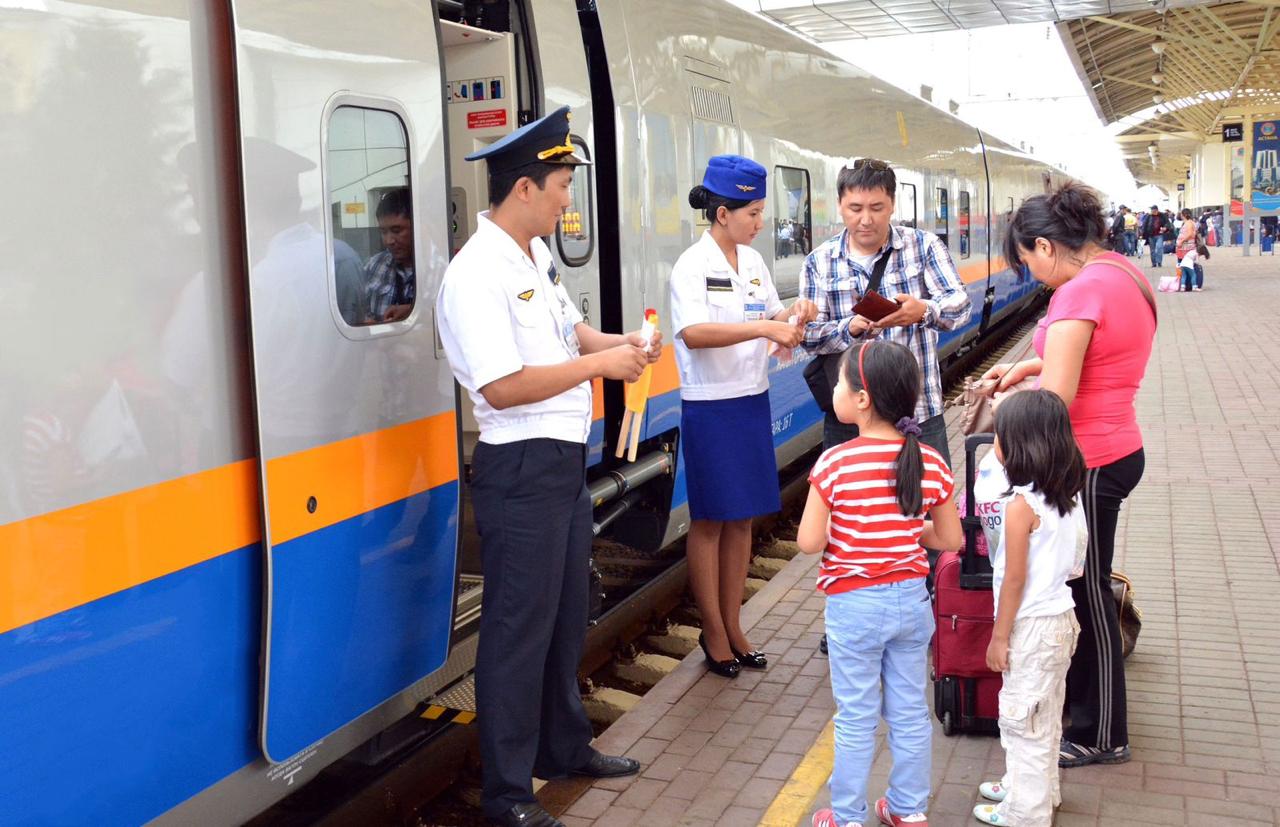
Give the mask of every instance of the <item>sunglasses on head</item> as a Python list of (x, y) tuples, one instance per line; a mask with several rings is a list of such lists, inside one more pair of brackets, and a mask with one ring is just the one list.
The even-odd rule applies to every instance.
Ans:
[(890, 165), (886, 162), (871, 158), (858, 158), (852, 165), (852, 169), (856, 170), (867, 167), (875, 171), (886, 171), (890, 169)]

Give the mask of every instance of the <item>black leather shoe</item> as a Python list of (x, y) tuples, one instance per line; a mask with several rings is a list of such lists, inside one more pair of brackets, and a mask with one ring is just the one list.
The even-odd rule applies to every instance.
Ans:
[(704, 652), (705, 659), (711, 672), (726, 678), (736, 678), (740, 672), (741, 666), (737, 660), (733, 658), (723, 661), (718, 661), (712, 658), (707, 646), (704, 635), (700, 633), (699, 639), (699, 643)]
[(767, 659), (764, 653), (757, 651), (752, 651), (745, 653), (740, 653), (731, 645), (731, 651), (734, 655), (737, 662), (743, 667), (762, 670), (767, 668)]
[(535, 802), (518, 804), (495, 818), (489, 818), (490, 823), (502, 827), (566, 827), (563, 823), (549, 814), (540, 804)]
[(637, 760), (621, 756), (612, 756), (596, 753), (586, 764), (574, 770), (572, 774), (596, 778), (609, 778), (633, 775), (639, 772), (641, 765)]
[(819, 644), (819, 648), (823, 655), (828, 655), (828, 645), (827, 638), (826, 634), (823, 634)]

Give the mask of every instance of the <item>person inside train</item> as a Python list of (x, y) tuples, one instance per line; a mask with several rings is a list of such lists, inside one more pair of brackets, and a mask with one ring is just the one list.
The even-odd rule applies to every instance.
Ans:
[(687, 543), (690, 586), (704, 623), (700, 642), (710, 669), (723, 677), (736, 677), (741, 667), (765, 669), (766, 657), (752, 647), (741, 628), (739, 615), (751, 553), (752, 518), (780, 511), (768, 389), (769, 355), (774, 348), (795, 349), (817, 308), (803, 298), (787, 309), (781, 302), (763, 257), (749, 245), (764, 227), (767, 170), (753, 160), (732, 154), (711, 157), (701, 184), (689, 192), (689, 205), (703, 212), (711, 227), (675, 262), (670, 281), (672, 321), (681, 386), (681, 437), (691, 522)]
[(416, 283), (414, 271), (412, 202), (407, 187), (398, 187), (385, 192), (375, 210), (384, 250), (370, 258), (365, 265), (367, 313), (371, 323), (392, 322), (407, 318), (413, 307), (416, 295)]
[(924, 547), (956, 549), (964, 542), (959, 514), (953, 502), (954, 480), (948, 464), (937, 450), (923, 443), (916, 415), (922, 377), (914, 354), (898, 342), (872, 341), (855, 344), (840, 359), (832, 406), (841, 421), (859, 426), (857, 438), (826, 450), (812, 468), (808, 497), (796, 538), (802, 552), (822, 555), (816, 586), (826, 593), (825, 622), (829, 637), (830, 677), (835, 703), (835, 756), (830, 778), (831, 808), (818, 811), (812, 818), (813, 827), (849, 827), (863, 824), (868, 815), (867, 784), (876, 749), (876, 730), (881, 716), (886, 721), (893, 763), (885, 796), (877, 800), (873, 810), (882, 825), (926, 827), (932, 764), (932, 729), (926, 697), (928, 647), (936, 627), (926, 585), (929, 563)]
[[(808, 253), (801, 275), (801, 295), (815, 303), (818, 316), (806, 326), (803, 347), (813, 354), (838, 354), (867, 339), (883, 339), (905, 345), (916, 357), (924, 374), (923, 392), (915, 411), (922, 430), (921, 440), (950, 462), (943, 408), (941, 373), (937, 356), (938, 331), (952, 330), (968, 321), (972, 306), (947, 246), (932, 232), (892, 224), (897, 181), (891, 165), (875, 159), (861, 159), (841, 170), (837, 180), (838, 208), (846, 229)], [(852, 308), (870, 288), (877, 261), (886, 256), (879, 293), (900, 305), (896, 311), (874, 323), (854, 313)], [(857, 436), (857, 426), (840, 422), (833, 412), (825, 414), (823, 445), (827, 449)]]
[(467, 157), (468, 161), (487, 160), (490, 209), (477, 215), (478, 228), (448, 266), (436, 301), (440, 335), (452, 372), (471, 397), (480, 434), (471, 464), (471, 499), (481, 543), (483, 598), (475, 668), (484, 814), (496, 825), (555, 827), (562, 824), (539, 805), (532, 791), (532, 776), (549, 779), (575, 774), (598, 778), (631, 775), (641, 767), (634, 759), (602, 755), (591, 747), (592, 731), (578, 691), (577, 675), (588, 619), (592, 505), (585, 482), (588, 434), (592, 423), (592, 379), (636, 380), (662, 353), (660, 333), (647, 342), (638, 334), (605, 334), (586, 324), (566, 290), (543, 237), (551, 236), (571, 202), (573, 167), (587, 163), (569, 140), (569, 107), (563, 107)]
[(1123, 502), (1140, 481), (1145, 465), (1142, 433), (1137, 422), (1134, 401), (1150, 357), (1157, 325), (1155, 301), (1149, 283), (1133, 264), (1104, 246), (1107, 228), (1098, 194), (1081, 184), (1070, 181), (1049, 194), (1029, 197), (1017, 211), (1005, 244), (1005, 258), (1014, 266), (1024, 262), (1034, 278), (1054, 290), (1045, 319), (1041, 320), (1033, 342), (1038, 358), (993, 367), (982, 378), (993, 381), (993, 391), (1005, 390), (1030, 376), (1040, 376), (1040, 387), (1055, 392), (1068, 406), (1072, 427), (1088, 468), (1082, 499), (1089, 529), (1084, 577), (1070, 581), (1081, 635), (1068, 672), (1066, 709), (1070, 722), (1059, 747), (1060, 767), (1122, 763), (1130, 760), (1124, 667), (1120, 628), (1110, 583), (1117, 524)]

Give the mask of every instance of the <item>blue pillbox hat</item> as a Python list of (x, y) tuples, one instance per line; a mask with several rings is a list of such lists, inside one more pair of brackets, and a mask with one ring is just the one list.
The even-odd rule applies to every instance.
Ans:
[(749, 158), (737, 155), (718, 155), (709, 159), (702, 185), (711, 192), (722, 197), (742, 201), (751, 201), (765, 198), (767, 173), (764, 167)]

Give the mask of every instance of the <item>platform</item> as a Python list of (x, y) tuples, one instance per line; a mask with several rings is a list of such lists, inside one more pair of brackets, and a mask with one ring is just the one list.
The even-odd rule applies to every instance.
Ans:
[[(1280, 825), (1280, 642), (1274, 610), (1280, 579), (1280, 257), (1243, 258), (1230, 248), (1213, 250), (1202, 294), (1159, 294), (1160, 333), (1137, 405), (1146, 440), (1147, 472), (1121, 515), (1115, 565), (1132, 576), (1145, 625), (1127, 667), (1132, 763), (1064, 770), (1059, 827), (1142, 825)], [(744, 627), (772, 661), (765, 673), (745, 671), (733, 682), (708, 674), (696, 651), (597, 740), (599, 750), (633, 756), (645, 764), (639, 777), (586, 783), (555, 782), (542, 792), (569, 826), (808, 825), (811, 812), (827, 804), (833, 706), (825, 657), (818, 652), (824, 598), (814, 590), (816, 558), (800, 556), (744, 607)], [(1004, 763), (997, 738), (944, 736), (935, 722), (931, 825), (970, 825), (979, 781), (999, 777)], [(889, 756), (881, 733), (868, 794), (873, 800), (885, 791)], [(958, 437), (953, 427), (953, 455), (960, 456)]]

